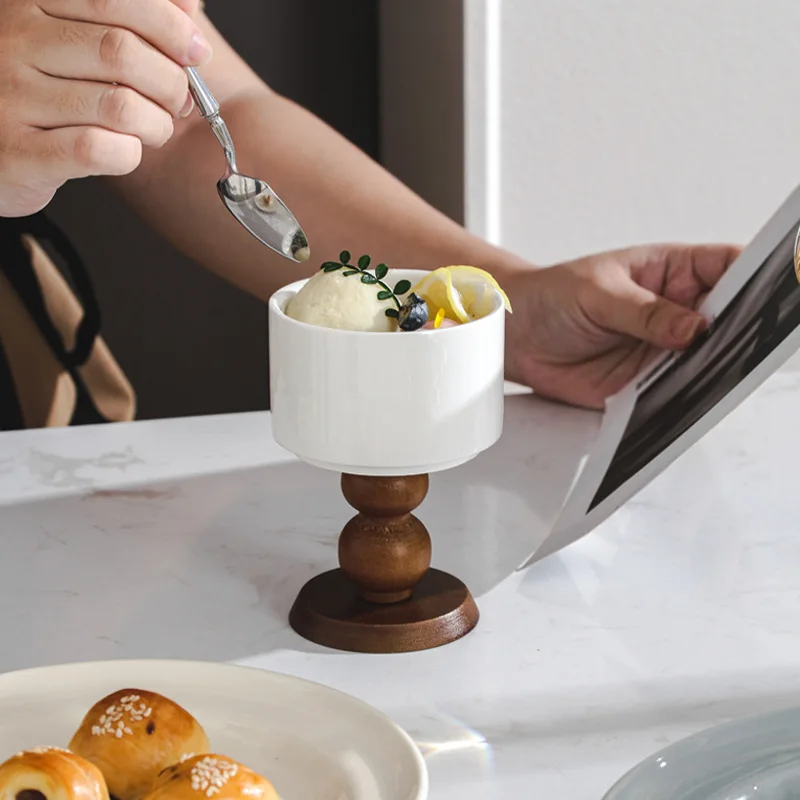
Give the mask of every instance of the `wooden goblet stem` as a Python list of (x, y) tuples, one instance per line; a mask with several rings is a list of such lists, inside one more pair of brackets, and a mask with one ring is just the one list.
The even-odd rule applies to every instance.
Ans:
[(344, 474), (340, 480), (344, 497), (359, 513), (346, 524), (339, 538), (339, 568), (317, 575), (303, 586), (290, 612), (289, 619), (292, 628), (303, 637), (324, 646), (342, 650), (367, 653), (396, 653), (422, 650), (447, 644), (467, 634), (478, 623), (479, 611), (467, 587), (453, 576), (431, 567), (431, 540), (426, 527), (411, 513), (423, 502), (428, 490), (428, 475), (397, 477), (366, 477)]
[(372, 603), (393, 604), (410, 598), (414, 588), (427, 573), (431, 563), (431, 540), (427, 529), (411, 512), (421, 504), (427, 495), (429, 484), (429, 475), (393, 477), (371, 477), (342, 474), (341, 486), (344, 497), (359, 513), (346, 524), (339, 539), (339, 562), (344, 575), (354, 584), (361, 598)]

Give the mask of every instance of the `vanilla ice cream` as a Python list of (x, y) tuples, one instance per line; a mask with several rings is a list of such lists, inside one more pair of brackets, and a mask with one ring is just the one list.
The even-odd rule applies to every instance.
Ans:
[(386, 309), (397, 308), (391, 299), (379, 300), (377, 296), (380, 286), (362, 283), (359, 275), (346, 276), (340, 270), (331, 272), (318, 271), (288, 303), (285, 310), (287, 316), (298, 321), (317, 326), (345, 330), (371, 332), (394, 332), (398, 326), (396, 320), (386, 316)]

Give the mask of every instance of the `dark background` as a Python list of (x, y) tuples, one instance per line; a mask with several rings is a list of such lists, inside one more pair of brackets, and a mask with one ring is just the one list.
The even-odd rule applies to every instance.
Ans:
[[(268, 374), (265, 306), (183, 258), (139, 221), (99, 180), (73, 181), (59, 191), (49, 210), (54, 220), (64, 228), (82, 254), (93, 277), (103, 312), (103, 335), (138, 393), (138, 419), (256, 410), (268, 408)], [(303, 104), (375, 158), (379, 158), (378, 0), (206, 0), (208, 14), (231, 44), (275, 90)]]

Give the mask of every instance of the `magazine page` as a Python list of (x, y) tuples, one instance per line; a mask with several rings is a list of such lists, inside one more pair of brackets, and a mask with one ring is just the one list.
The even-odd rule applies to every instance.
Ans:
[(525, 563), (523, 567), (576, 541), (601, 523), (718, 423), (800, 349), (800, 285), (795, 269), (794, 253), (800, 216), (800, 189), (795, 191), (735, 262), (706, 299), (701, 309), (709, 321), (709, 329), (687, 352), (663, 356), (648, 367), (607, 404), (600, 432), (549, 536)]

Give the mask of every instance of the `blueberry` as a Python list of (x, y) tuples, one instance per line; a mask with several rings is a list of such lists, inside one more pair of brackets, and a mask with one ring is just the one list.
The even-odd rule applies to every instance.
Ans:
[(429, 316), (428, 308), (426, 302), (421, 298), (415, 294), (411, 293), (399, 311), (398, 320), (399, 328), (404, 331), (412, 331), (420, 329), (427, 323)]

